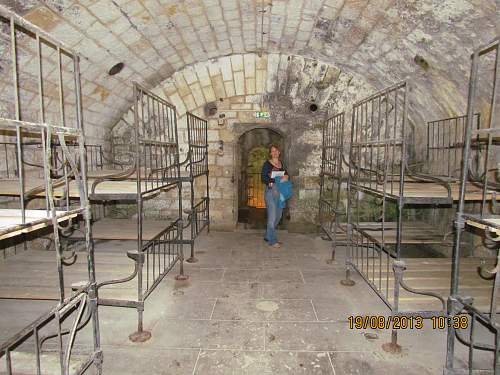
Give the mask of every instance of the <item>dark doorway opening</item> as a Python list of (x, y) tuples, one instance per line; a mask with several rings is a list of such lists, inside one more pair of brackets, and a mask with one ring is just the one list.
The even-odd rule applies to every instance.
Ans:
[(256, 128), (244, 133), (239, 139), (239, 163), (241, 172), (239, 178), (238, 219), (238, 223), (244, 223), (246, 229), (264, 229), (266, 225), (266, 213), (264, 195), (265, 187), (261, 180), (261, 171), (263, 163), (268, 159), (269, 155), (268, 149), (270, 144), (277, 144), (282, 152), (281, 158), (286, 163), (286, 152), (284, 139), (282, 135), (276, 131), (266, 128)]

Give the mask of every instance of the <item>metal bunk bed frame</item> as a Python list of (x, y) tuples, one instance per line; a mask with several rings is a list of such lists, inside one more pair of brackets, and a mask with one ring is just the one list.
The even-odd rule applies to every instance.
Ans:
[[(410, 172), (407, 164), (408, 146), (411, 136), (407, 130), (408, 124), (407, 112), (409, 103), (407, 82), (402, 82), (378, 92), (354, 104), (352, 112), (352, 122), (350, 139), (349, 170), (347, 189), (348, 202), (347, 219), (347, 231), (348, 245), (346, 264), (346, 279), (340, 282), (345, 286), (352, 286), (355, 282), (349, 277), (353, 269), (360, 275), (390, 309), (393, 317), (400, 315), (429, 318), (446, 314), (445, 300), (439, 295), (433, 292), (415, 289), (406, 284), (403, 277), (407, 265), (401, 259), (401, 247), (403, 240), (403, 210), (409, 206), (442, 204), (449, 205), (452, 201), (450, 189), (446, 181), (432, 176)], [(410, 293), (428, 296), (441, 302), (442, 309), (435, 311), (399, 311), (400, 292), (402, 288)], [(364, 225), (360, 219), (360, 196), (364, 193), (379, 200), (378, 204), (381, 210), (380, 220), (375, 228)], [(448, 191), (439, 199), (432, 196), (406, 196), (405, 180), (412, 180), (423, 183), (437, 183)], [(398, 353), (401, 349), (397, 342), (397, 330), (392, 326), (391, 342), (383, 345), (384, 350)], [(385, 236), (386, 228), (397, 231), (392, 251), (387, 245)], [(396, 208), (396, 223), (386, 223), (390, 201)], [(381, 234), (381, 238), (374, 235), (373, 229)], [(394, 281), (389, 280), (392, 271), (394, 275)]]
[[(145, 342), (152, 336), (149, 331), (144, 330), (143, 317), (145, 301), (178, 261), (180, 265), (179, 275), (175, 276), (177, 280), (185, 280), (189, 277), (184, 274), (182, 199), (182, 183), (180, 176), (179, 148), (176, 107), (134, 82), (134, 114), (135, 144), (134, 167), (124, 172), (96, 179), (92, 186), (93, 192), (100, 183), (111, 180), (120, 181), (128, 178), (135, 172), (138, 192), (126, 197), (137, 205), (137, 250), (127, 252), (127, 256), (134, 261), (134, 271), (125, 278), (102, 282), (97, 285), (98, 289), (110, 285), (128, 282), (137, 277), (138, 283), (137, 300), (97, 299), (100, 305), (135, 308), (138, 314), (138, 329), (128, 337), (134, 342)], [(162, 192), (170, 189), (177, 189), (178, 216), (151, 239), (146, 240), (143, 236), (144, 224), (144, 212), (143, 205), (146, 200), (157, 196)], [(97, 197), (91, 193), (91, 200), (96, 201), (116, 199), (116, 193), (109, 196), (101, 194)]]
[(347, 183), (347, 178), (343, 172), (344, 158), (344, 133), (345, 113), (342, 112), (327, 119), (323, 126), (322, 137), (322, 159), (320, 177), (319, 217), (321, 230), (332, 243), (332, 249), (331, 258), (326, 262), (331, 263), (335, 260), (336, 245), (347, 245), (348, 242), (339, 240), (340, 235), (345, 234), (345, 229), (341, 225), (340, 218), (346, 215), (346, 211), (341, 200), (341, 196), (342, 186)]
[[(193, 264), (199, 260), (195, 257), (194, 243), (198, 235), (207, 227), (207, 232), (210, 232), (210, 209), (209, 186), (208, 151), (208, 124), (207, 120), (201, 118), (187, 111), (188, 147), (188, 153), (185, 161), (181, 163), (189, 173), (187, 177), (181, 177), (182, 182), (188, 182), (190, 186), (190, 207), (187, 211), (188, 217), (186, 225), (190, 227), (190, 238), (185, 240), (185, 243), (190, 245), (190, 256), (186, 261)], [(196, 179), (205, 176), (206, 190), (205, 194), (197, 203), (195, 195), (195, 187)]]
[[(435, 176), (440, 176), (451, 181), (459, 181), (461, 177), (461, 164), (463, 160), (463, 151), (465, 140), (465, 132), (467, 120), (467, 115), (463, 115), (427, 122), (427, 137), (426, 160), (427, 169), (425, 173)], [(473, 120), (475, 129), (480, 127), (480, 114), (476, 113)]]
[[(468, 115), (465, 139), (464, 158), (462, 169), (462, 186), (456, 219), (454, 223), (455, 229), (450, 297), (448, 299), (448, 318), (452, 320), (463, 314), (469, 318), (468, 333), (463, 335), (464, 327), (457, 328), (452, 324), (448, 324), (447, 351), (444, 375), (492, 373), (496, 375), (500, 374), (500, 322), (498, 316), (498, 299), (500, 287), (499, 269), (500, 265), (499, 236), (500, 224), (496, 199), (491, 202), (491, 210), (488, 206), (488, 190), (499, 191), (498, 181), (498, 166), (491, 165), (497, 162), (493, 150), (498, 148), (498, 142), (493, 139), (500, 136), (499, 116), (500, 56), (500, 37), (475, 50), (472, 56), (471, 71), (469, 85), (467, 115)], [(461, 238), (467, 226), (479, 229), (484, 235), (486, 246), (496, 252), (496, 267), (490, 270), (483, 266), (479, 266), (479, 274), (483, 277), (492, 280), (493, 287), (489, 304), (489, 311), (483, 312), (475, 306), (473, 296), (465, 295), (460, 287)], [(475, 128), (472, 114), (477, 110), (478, 83), (483, 78), (478, 70), (486, 58), (492, 58), (493, 66), (491, 97), (489, 105), (491, 111), (485, 127)], [(465, 205), (465, 182), (471, 179), (481, 186), (482, 198), (479, 213), (469, 213)], [(479, 350), (493, 353), (492, 369), (474, 369), (474, 357)], [(468, 347), (468, 355), (467, 368), (456, 368), (454, 355), (456, 341)], [(475, 332), (482, 328), (493, 336), (492, 343), (478, 342)], [(481, 162), (474, 165), (474, 156), (473, 149), (479, 144), (483, 145), (485, 151)]]
[[(84, 132), (82, 111), (79, 60), (79, 56), (70, 49), (21, 17), (0, 5), (0, 18), (4, 19), (9, 28), (11, 40), (11, 56), (15, 111), (14, 118), (0, 118), (0, 128), (10, 137), (15, 137), (19, 187), (19, 204), (22, 221), (19, 226), (12, 226), (11, 231), (22, 229), (34, 224), (26, 221), (26, 204), (29, 197), (25, 187), (25, 174), (23, 158), (23, 138), (40, 140), (43, 164), (44, 186), (45, 216), (45, 223), (53, 229), (59, 289), (57, 305), (0, 345), (0, 356), (5, 362), (5, 372), (11, 375), (16, 368), (15, 349), (29, 339), (34, 340), (34, 360), (37, 373), (41, 373), (41, 351), (46, 340), (57, 339), (57, 350), (61, 374), (68, 375), (77, 332), (92, 321), (92, 349), (75, 373), (82, 374), (91, 366), (95, 366), (95, 372), (100, 374), (102, 370), (102, 352), (100, 347), (94, 253), (90, 220), (90, 210), (87, 195), (86, 172), (84, 167), (79, 171), (78, 164), (85, 167)], [(65, 289), (64, 267), (72, 265), (71, 259), (64, 257), (59, 239), (58, 206), (65, 210), (60, 216), (70, 218), (76, 215), (82, 216), (85, 224), (85, 250), (88, 266), (88, 280), (72, 286), (73, 292), (67, 297)], [(39, 123), (24, 121), (21, 117), (19, 88), (18, 55), (17, 35), (19, 31), (35, 40), (37, 48), (39, 116)], [(59, 104), (61, 123), (56, 125), (50, 123), (45, 120), (41, 46), (42, 42), (48, 44), (56, 52), (57, 60)], [(67, 172), (77, 183), (81, 193), (77, 206), (69, 206), (68, 199), (58, 199), (53, 196), (54, 180), (51, 172), (52, 146), (55, 138), (60, 142), (63, 152), (64, 163), (68, 165)], [(71, 80), (74, 85), (74, 92), (76, 103), (76, 123), (74, 128), (66, 126), (64, 115), (65, 105), (63, 90), (63, 71), (61, 60), (63, 55), (71, 60), (72, 71)], [(67, 138), (77, 138), (80, 145), (77, 157), (71, 155), (66, 144)], [(55, 332), (46, 335), (42, 331), (50, 322), (54, 322), (57, 328)], [(74, 318), (69, 329), (62, 329), (62, 323), (69, 320), (73, 314)], [(63, 342), (62, 336), (68, 336), (67, 342)]]

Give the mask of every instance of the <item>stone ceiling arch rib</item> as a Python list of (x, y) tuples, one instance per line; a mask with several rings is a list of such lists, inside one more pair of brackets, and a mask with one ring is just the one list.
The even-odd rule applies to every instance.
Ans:
[[(177, 72), (152, 89), (154, 93), (164, 98), (176, 106), (179, 116), (179, 128), (182, 133), (185, 128), (185, 114), (188, 110), (206, 118), (205, 107), (208, 103), (218, 107), (218, 114), (223, 113), (230, 118), (238, 118), (240, 122), (252, 122), (255, 118), (254, 111), (269, 111), (274, 122), (285, 121), (292, 113), (299, 117), (307, 117), (305, 124), (321, 121), (327, 113), (348, 110), (348, 106), (355, 101), (372, 92), (374, 88), (364, 82), (362, 78), (342, 71), (334, 66), (296, 55), (276, 54), (266, 54), (260, 55), (251, 54), (236, 54), (193, 64)], [(308, 111), (311, 103), (318, 105), (319, 110), (315, 113)], [(130, 124), (132, 112), (127, 111), (125, 121)], [(125, 125), (118, 121), (117, 126)], [(289, 104), (293, 109), (288, 108)]]

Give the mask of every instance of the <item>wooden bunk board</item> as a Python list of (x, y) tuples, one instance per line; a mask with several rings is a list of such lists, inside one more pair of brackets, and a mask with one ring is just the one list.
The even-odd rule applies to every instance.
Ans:
[[(94, 194), (90, 194), (91, 190), (92, 182), (91, 179), (88, 183), (90, 198), (94, 200), (107, 199), (111, 200), (130, 199), (136, 199), (137, 193), (137, 182), (134, 180), (118, 181), (105, 181), (99, 184), (96, 188)], [(8, 196), (19, 197), (19, 180), (4, 180), (0, 180), (0, 196)], [(44, 179), (29, 178), (25, 180), (25, 191), (44, 186)], [(78, 187), (75, 181), (70, 181), (69, 186), (69, 198), (79, 198), (80, 195)], [(54, 189), (54, 197), (59, 198), (65, 196), (64, 187), (58, 187)], [(151, 183), (147, 183), (143, 182), (141, 185), (141, 190), (144, 191), (151, 189)], [(41, 191), (34, 196), (41, 198), (45, 196), (45, 192)]]
[[(58, 276), (55, 251), (27, 250), (8, 257), (0, 262), (0, 299), (20, 299), (57, 300), (59, 295)], [(131, 274), (134, 268), (134, 262), (126, 256), (126, 250), (134, 250), (135, 242), (122, 246), (128, 248), (121, 251), (95, 251), (95, 263), (97, 283), (107, 280), (123, 278)], [(71, 292), (71, 284), (88, 280), (88, 270), (86, 254), (79, 252), (76, 263), (68, 267), (64, 267), (65, 291), (68, 296)], [(137, 299), (137, 277), (130, 282), (106, 286), (99, 289), (99, 297), (135, 300)], [(169, 257), (173, 261), (176, 257), (172, 254), (164, 256)], [(146, 278), (145, 268), (147, 267), (145, 262), (143, 278)], [(152, 270), (153, 264), (151, 260), (149, 266)]]
[(479, 229), (484, 230), (488, 229), (489, 231), (494, 233), (499, 236), (500, 236), (500, 229), (498, 229), (500, 226), (500, 218), (496, 218), (481, 219), (484, 221), (491, 224), (491, 226), (489, 226), (483, 223), (480, 223), (474, 220), (467, 220), (466, 223), (471, 226), (475, 227)]
[[(106, 168), (108, 169), (98, 169), (87, 172), (87, 178), (90, 180), (101, 178), (105, 178), (109, 176), (127, 172), (126, 169), (112, 169)], [(181, 177), (185, 177), (189, 176), (189, 171), (182, 167), (181, 168)], [(137, 180), (137, 173), (134, 171), (131, 175), (126, 177), (127, 180)], [(176, 168), (172, 168), (172, 172), (176, 172)], [(141, 176), (145, 176), (147, 174), (142, 172)], [(155, 173), (152, 177), (156, 177)], [(161, 174), (159, 171), (159, 177)]]
[[(440, 229), (426, 223), (417, 221), (415, 222), (403, 222), (403, 234), (401, 243), (406, 244), (434, 244), (449, 243), (453, 240), (453, 236), (448, 236), (446, 241), (444, 237), (444, 233), (438, 230)], [(389, 245), (397, 244), (397, 222), (387, 222), (383, 225), (386, 230), (382, 231), (382, 223), (378, 222), (364, 222), (358, 224), (360, 232), (364, 233), (377, 243), (382, 244), (382, 233), (384, 236), (384, 244)]]
[[(447, 258), (404, 258), (407, 268), (404, 272), (403, 279), (408, 286), (415, 289), (429, 291), (439, 294), (446, 300), (449, 296), (451, 283), (451, 259)], [(460, 264), (459, 292), (463, 295), (474, 297), (474, 306), (485, 312), (489, 312), (489, 303), (491, 296), (493, 281), (484, 279), (479, 276), (477, 269), (481, 262), (480, 258), (462, 258)], [(366, 268), (366, 258), (363, 273), (378, 287), (381, 280), (382, 291), (387, 294), (386, 287), (387, 274), (389, 278), (388, 298), (389, 302), (393, 303), (394, 279), (394, 274), (391, 260), (387, 269), (387, 259), (382, 259), (382, 270), (379, 274), (378, 265), (378, 258), (370, 259), (370, 268)], [(400, 287), (400, 311), (436, 311), (441, 310), (441, 303), (435, 298), (411, 293)], [(495, 263), (493, 258), (485, 261), (492, 269)], [(373, 263), (375, 263), (375, 271), (373, 274)]]
[[(417, 221), (418, 222), (403, 222), (403, 231), (402, 244), (450, 244), (454, 237), (450, 235), (445, 238), (444, 233), (432, 225)], [(382, 231), (382, 224), (379, 222), (363, 222), (358, 224), (360, 233), (365, 233), (370, 240), (382, 245), (382, 234), (384, 234), (384, 245), (392, 245), (396, 244), (397, 238), (397, 222), (387, 222), (383, 225), (386, 230)], [(345, 230), (337, 229), (337, 241), (347, 241), (347, 234)], [(329, 237), (333, 238), (333, 232), (327, 231)], [(358, 240), (361, 245), (362, 238), (358, 236)], [(357, 233), (353, 233), (354, 239)]]
[[(46, 210), (25, 210), (25, 224), (32, 225), (22, 228), (18, 227), (23, 224), (22, 222), (22, 214), (20, 209), (0, 209), (0, 240), (13, 237), (22, 234), (34, 231), (52, 225), (51, 218), (52, 216), (50, 212), (48, 216)], [(77, 216), (77, 214), (68, 215), (65, 211), (56, 211), (57, 222), (61, 222), (66, 221)]]
[[(336, 229), (335, 238), (336, 236), (336, 242), (337, 242), (341, 245), (347, 244), (347, 231), (346, 224), (344, 223), (340, 223), (340, 227)], [(332, 224), (332, 228), (328, 228), (326, 224), (326, 223), (320, 227), (322, 228), (322, 229), (324, 233), (328, 236), (330, 240), (333, 240), (333, 234), (334, 236), (333, 230), (335, 226), (333, 225)]]
[[(138, 226), (137, 219), (118, 219), (104, 218), (93, 223), (92, 232), (92, 237), (96, 240), (137, 240)], [(154, 239), (172, 223), (172, 221), (166, 220), (162, 221), (158, 220), (144, 220), (143, 225), (142, 236), (143, 240), (149, 241)], [(81, 238), (83, 237), (82, 233), (75, 233), (71, 238)]]
[[(405, 182), (403, 195), (409, 202), (415, 202), (418, 200), (442, 200), (444, 203), (448, 198), (448, 190), (441, 184), (429, 182)], [(482, 200), (482, 189), (470, 183), (468, 183), (466, 188), (465, 201), (478, 201)], [(386, 195), (391, 198), (396, 199), (399, 197), (399, 184), (396, 180), (392, 185), (393, 189), (391, 192), (391, 185), (389, 182), (385, 189)], [(381, 196), (384, 192), (383, 186), (372, 183), (363, 182), (355, 185), (363, 189), (375, 189)], [(454, 182), (450, 184), (452, 201), (458, 201), (460, 192), (460, 183)], [(487, 195), (487, 200), (493, 199), (493, 195), (490, 191)], [(500, 200), (500, 196), (496, 200)]]

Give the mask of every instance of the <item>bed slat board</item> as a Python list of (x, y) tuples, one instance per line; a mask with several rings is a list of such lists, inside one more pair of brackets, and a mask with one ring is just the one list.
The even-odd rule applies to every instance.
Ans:
[[(405, 262), (408, 268), (404, 271), (403, 279), (411, 288), (435, 292), (446, 299), (449, 295), (451, 282), (451, 258), (406, 258)], [(460, 266), (461, 272), (459, 283), (459, 288), (463, 294), (474, 297), (475, 306), (484, 312), (489, 311), (489, 300), (491, 296), (493, 281), (484, 279), (479, 276), (477, 268), (481, 263), (479, 258), (462, 258)], [(389, 301), (393, 302), (394, 276), (391, 262), (387, 271), (387, 260), (382, 260), (382, 271), (379, 275), (378, 266), (378, 258), (370, 258), (369, 262), (370, 266), (363, 265), (363, 273), (369, 276), (370, 280), (378, 287), (381, 283), (383, 291), (386, 292), (387, 274), (389, 278), (389, 292), (388, 297)], [(436, 299), (432, 297), (414, 294), (400, 288), (400, 311), (432, 310), (437, 311), (441, 310), (441, 303)], [(493, 267), (494, 259), (489, 259), (484, 262)], [(375, 272), (371, 271), (375, 262)], [(361, 263), (356, 266), (361, 269)]]
[[(0, 262), (0, 299), (25, 299), (58, 300), (58, 278), (55, 259), (55, 253), (51, 251), (29, 250), (17, 254)], [(96, 252), (96, 270), (97, 282), (126, 277), (132, 273), (134, 266), (133, 261), (127, 258), (126, 251), (121, 252), (110, 252), (106, 253)], [(132, 300), (137, 299), (137, 278), (125, 283), (107, 286), (99, 289), (99, 298), (124, 298)], [(79, 253), (76, 263), (69, 267), (65, 267), (65, 289), (67, 294), (71, 293), (71, 284), (88, 278), (88, 270), (85, 253)], [(176, 259), (174, 255), (166, 255), (171, 257), (172, 261)]]
[[(95, 240), (137, 240), (137, 219), (117, 219), (105, 218), (98, 221), (94, 222), (92, 229), (92, 235)], [(166, 220), (143, 220), (143, 226), (142, 239), (148, 241), (152, 240), (156, 237), (172, 223), (172, 221)], [(83, 234), (79, 233), (75, 233), (71, 238), (81, 238)]]
[[(94, 199), (98, 199), (100, 195), (105, 196), (109, 196), (113, 199), (133, 199), (133, 196), (137, 194), (137, 182), (134, 180), (127, 180), (125, 181), (106, 181), (99, 184), (95, 190), (95, 195), (90, 198)], [(0, 196), (11, 196), (15, 197), (19, 196), (19, 184), (18, 180), (4, 180), (0, 180)], [(43, 179), (29, 178), (25, 180), (26, 191), (45, 185)], [(72, 198), (79, 198), (79, 191), (75, 182), (71, 181), (69, 185), (69, 196)], [(59, 198), (64, 196), (64, 191), (63, 187), (54, 188), (54, 197)], [(151, 189), (151, 184), (142, 183), (141, 186), (143, 191)], [(45, 192), (41, 192), (35, 195), (40, 198), (45, 196)], [(92, 180), (88, 182), (89, 192), (92, 185)]]
[[(127, 170), (123, 169), (99, 169), (97, 170), (90, 171), (87, 173), (87, 177), (89, 180), (94, 179), (101, 178), (112, 175), (125, 172)], [(189, 171), (188, 171), (183, 168), (181, 168), (181, 176), (187, 176), (189, 175)], [(135, 172), (126, 178), (129, 180), (136, 180), (136, 174)], [(175, 172), (176, 172), (174, 168), (173, 170)]]
[[(403, 233), (402, 244), (446, 244), (451, 243), (453, 237), (450, 235), (445, 238), (444, 233), (437, 228), (423, 222), (403, 222)], [(360, 228), (374, 239), (380, 244), (382, 243), (382, 224), (379, 222), (362, 222), (358, 224)], [(396, 244), (397, 234), (396, 228), (398, 224), (395, 222), (385, 222), (384, 245), (391, 245)], [(342, 241), (347, 241), (347, 235), (345, 227), (344, 230), (338, 229), (337, 234), (337, 240)], [(329, 237), (333, 236), (333, 233), (329, 233)], [(360, 236), (359, 241), (361, 247), (361, 238)], [(355, 236), (356, 230), (353, 235)]]
[[(439, 244), (445, 242), (444, 233), (437, 228), (423, 222), (403, 222), (403, 234), (401, 243), (406, 244)], [(381, 230), (383, 224), (375, 222), (371, 223), (367, 222), (363, 222), (358, 224), (361, 230), (381, 244), (382, 242), (382, 234), (384, 234), (384, 244), (389, 245), (396, 244), (397, 236), (397, 222), (386, 222), (384, 231)], [(447, 237), (448, 243), (453, 239), (452, 235)]]
[(484, 221), (492, 224), (492, 226), (491, 227), (473, 220), (468, 220), (466, 221), (468, 225), (478, 228), (482, 230), (488, 229), (491, 232), (495, 233), (496, 235), (500, 235), (500, 229), (497, 228), (500, 226), (500, 218), (491, 218), (489, 219), (483, 219)]
[[(404, 187), (404, 198), (433, 198), (445, 200), (448, 196), (447, 190), (444, 186), (437, 183), (411, 182), (405, 182)], [(482, 190), (478, 187), (471, 184), (467, 184), (465, 200), (470, 201), (478, 201), (482, 200)], [(456, 201), (459, 199), (460, 189), (460, 183), (450, 183), (451, 191), (452, 200)], [(374, 182), (371, 186), (368, 182), (356, 184), (361, 188), (370, 188), (375, 189), (382, 195), (384, 191), (381, 185), (377, 186)], [(394, 182), (394, 189), (391, 194), (391, 188), (390, 184), (387, 184), (385, 191), (387, 195), (399, 196), (399, 183)], [(490, 193), (487, 197), (488, 201), (492, 199), (492, 196)], [(500, 199), (500, 195), (499, 197), (496, 199)]]
[[(52, 215), (47, 216), (46, 210), (25, 210), (25, 224), (34, 224), (29, 227), (14, 229), (22, 224), (22, 217), (20, 209), (0, 209), (0, 240), (2, 240), (33, 231), (52, 225), (50, 219)], [(56, 211), (56, 217), (58, 218), (58, 222), (66, 221), (77, 216), (76, 214), (67, 215), (65, 211)], [(12, 227), (12, 231), (8, 230)]]

